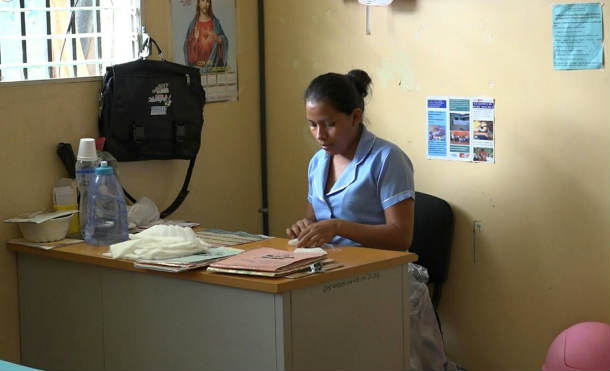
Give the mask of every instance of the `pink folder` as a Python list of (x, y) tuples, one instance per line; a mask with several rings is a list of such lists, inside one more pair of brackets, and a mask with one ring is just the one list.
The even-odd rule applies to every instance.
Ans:
[(211, 264), (210, 267), (218, 268), (247, 270), (271, 272), (276, 272), (294, 269), (294, 268), (311, 264), (326, 258), (326, 252), (301, 252), (297, 253), (266, 247), (262, 247), (249, 250), (222, 260)]

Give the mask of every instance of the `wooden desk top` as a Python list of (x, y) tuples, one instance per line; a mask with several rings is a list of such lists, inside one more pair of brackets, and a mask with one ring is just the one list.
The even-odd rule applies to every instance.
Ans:
[[(174, 273), (164, 272), (135, 268), (132, 260), (114, 259), (101, 255), (109, 251), (109, 247), (89, 245), (85, 243), (71, 245), (48, 250), (7, 243), (7, 247), (11, 250), (20, 253), (28, 253), (36, 255), (111, 268), (166, 276), (180, 279), (196, 281), (233, 287), (273, 293), (278, 293), (354, 276), (409, 263), (417, 260), (417, 255), (413, 253), (356, 247), (349, 247), (343, 246), (327, 249), (328, 257), (334, 259), (344, 266), (328, 272), (314, 274), (297, 279), (281, 278), (269, 278), (209, 272), (203, 269)], [(291, 251), (295, 247), (287, 245), (288, 239), (282, 238), (273, 238), (236, 246), (242, 249), (251, 249), (257, 247), (270, 247), (278, 249)]]

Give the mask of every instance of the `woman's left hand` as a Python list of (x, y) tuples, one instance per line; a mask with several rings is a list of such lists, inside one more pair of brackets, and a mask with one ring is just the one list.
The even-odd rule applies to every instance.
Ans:
[(325, 243), (330, 242), (337, 233), (338, 227), (338, 219), (327, 219), (309, 225), (300, 233), (297, 248), (308, 247), (315, 247), (323, 245)]

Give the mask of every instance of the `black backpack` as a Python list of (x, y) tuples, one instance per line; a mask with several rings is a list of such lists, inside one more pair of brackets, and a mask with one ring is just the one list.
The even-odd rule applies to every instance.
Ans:
[[(165, 218), (178, 208), (188, 193), (188, 187), (197, 154), (200, 148), (203, 122), (203, 109), (205, 102), (205, 92), (201, 85), (200, 71), (196, 68), (170, 62), (163, 59), (158, 61), (141, 58), (134, 61), (107, 67), (100, 95), (99, 126), (99, 136), (105, 138), (104, 149), (120, 161), (184, 159), (190, 161), (183, 186), (175, 200), (168, 208), (161, 213), (161, 217)], [(159, 54), (163, 58), (163, 54), (155, 41), (147, 38), (155, 45)], [(126, 190), (125, 195), (131, 202), (136, 201)]]

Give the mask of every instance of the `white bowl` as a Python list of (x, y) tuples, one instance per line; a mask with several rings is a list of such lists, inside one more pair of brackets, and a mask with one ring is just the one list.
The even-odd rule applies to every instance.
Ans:
[(69, 228), (72, 215), (68, 215), (66, 216), (60, 217), (48, 220), (39, 224), (31, 222), (22, 222), (18, 223), (20, 229), (25, 239), (31, 242), (48, 242), (61, 240), (65, 238)]

